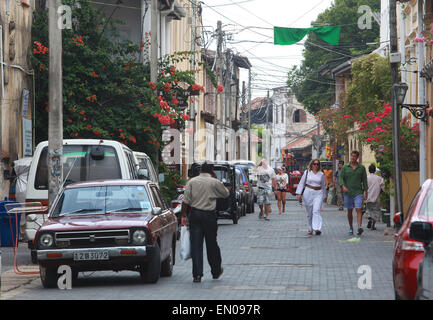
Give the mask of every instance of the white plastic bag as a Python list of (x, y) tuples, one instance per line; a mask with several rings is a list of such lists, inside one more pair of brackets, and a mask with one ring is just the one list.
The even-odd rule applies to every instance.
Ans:
[(181, 226), (180, 235), (180, 258), (185, 261), (191, 258), (191, 251), (190, 234), (189, 230), (187, 226)]

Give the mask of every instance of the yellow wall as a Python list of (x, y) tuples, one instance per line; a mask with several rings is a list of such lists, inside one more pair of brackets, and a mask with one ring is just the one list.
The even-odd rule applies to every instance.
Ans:
[(403, 212), (405, 216), (407, 212), (412, 201), (415, 195), (419, 188), (419, 172), (402, 172), (402, 200)]

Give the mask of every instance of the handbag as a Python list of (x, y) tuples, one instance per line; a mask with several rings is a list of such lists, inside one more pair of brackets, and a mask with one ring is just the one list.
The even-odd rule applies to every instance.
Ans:
[(307, 184), (308, 172), (308, 170), (306, 170), (306, 177), (304, 182), (304, 186), (301, 194), (302, 196), (304, 192)]
[(191, 249), (190, 234), (189, 230), (187, 226), (182, 226), (180, 232), (180, 258), (185, 261), (191, 258)]

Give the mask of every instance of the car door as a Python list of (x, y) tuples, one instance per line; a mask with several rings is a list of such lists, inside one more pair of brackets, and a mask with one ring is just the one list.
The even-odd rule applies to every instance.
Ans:
[(162, 208), (162, 213), (155, 217), (158, 221), (157, 225), (158, 227), (158, 234), (160, 241), (160, 245), (161, 255), (162, 259), (165, 258), (168, 253), (168, 251), (171, 246), (171, 239), (170, 235), (174, 232), (169, 232), (172, 230), (172, 226), (174, 222), (171, 218), (171, 213), (168, 206), (163, 198), (161, 193), (156, 185), (151, 185), (150, 188), (154, 198), (156, 206)]

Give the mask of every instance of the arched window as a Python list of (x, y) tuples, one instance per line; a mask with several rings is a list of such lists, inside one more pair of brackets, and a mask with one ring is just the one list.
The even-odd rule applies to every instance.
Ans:
[(306, 111), (305, 113), (305, 111), (301, 109), (298, 109), (294, 112), (293, 117), (293, 122), (296, 123), (302, 123), (307, 121)]

